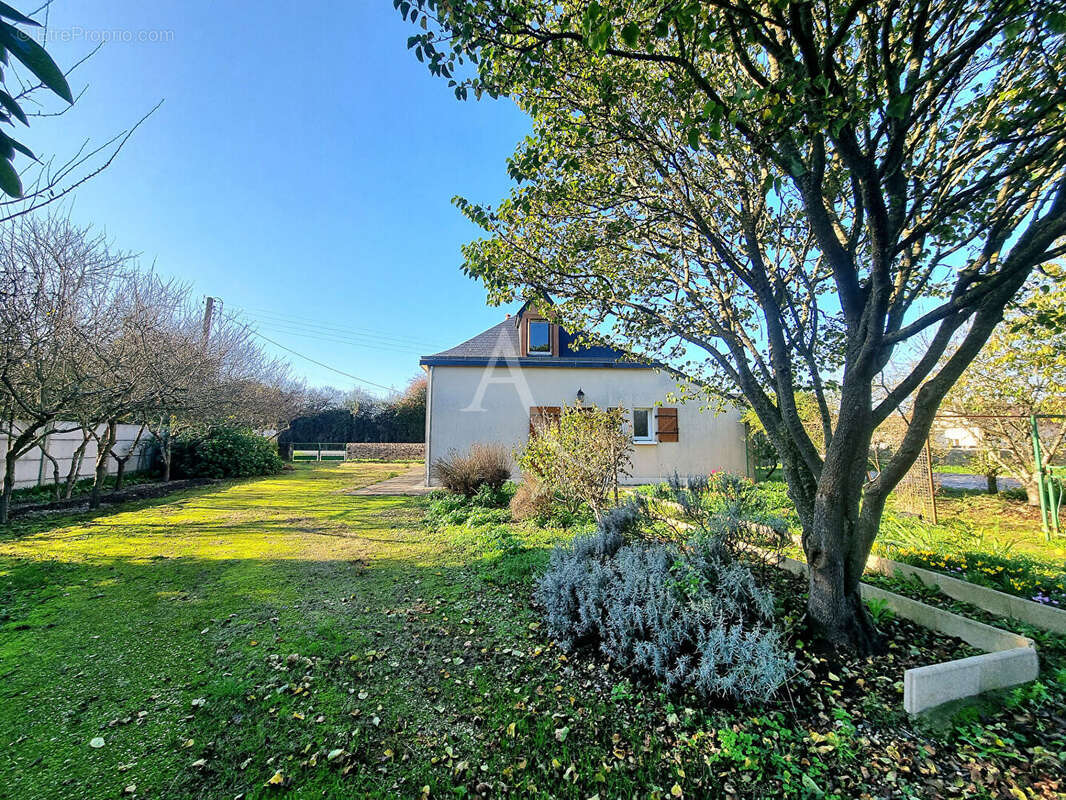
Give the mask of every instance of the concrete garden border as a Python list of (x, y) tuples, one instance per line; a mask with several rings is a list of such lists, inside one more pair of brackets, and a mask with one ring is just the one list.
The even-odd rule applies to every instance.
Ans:
[(1019, 597), (930, 570), (871, 554), (866, 569), (893, 578), (898, 572), (905, 577), (918, 579), (925, 585), (937, 588), (943, 595), (971, 604), (991, 614), (1011, 618), (1054, 633), (1066, 634), (1066, 611)]
[[(961, 640), (985, 652), (975, 656), (908, 669), (904, 674), (904, 710), (911, 714), (917, 714), (949, 702), (975, 696), (983, 692), (1022, 684), (1036, 679), (1039, 674), (1039, 659), (1032, 639), (969, 618), (865, 583), (859, 583), (863, 599), (878, 599), (895, 614), (927, 628)], [(800, 576), (806, 576), (808, 569), (806, 562), (752, 547), (765, 558), (776, 560), (777, 566)], [(1008, 599), (1050, 610), (1035, 603), (954, 579), (947, 579), (964, 585), (960, 592), (972, 589), (981, 589)], [(945, 577), (927, 570), (919, 570), (937, 579)], [(903, 571), (920, 569), (898, 564)], [(666, 505), (678, 508), (676, 503), (665, 501)], [(878, 559), (878, 565), (889, 560), (872, 557)], [(980, 607), (980, 603), (966, 600)], [(937, 583), (942, 592), (948, 593)]]
[[(1039, 661), (1033, 640), (1026, 637), (863, 583), (861, 589), (863, 599), (879, 599), (895, 614), (930, 629), (959, 639), (986, 652), (979, 655), (906, 670), (904, 674), (904, 709), (911, 714), (916, 714), (948, 702), (973, 696), (983, 692), (1018, 685), (1036, 679), (1039, 673)], [(807, 563), (782, 556), (777, 565), (797, 575), (807, 575)]]
[[(928, 569), (914, 566), (872, 554), (867, 559), (866, 570), (889, 577), (895, 577), (897, 572), (908, 578), (916, 578), (926, 585), (937, 589), (943, 594), (954, 599), (971, 604), (993, 615), (1011, 618), (1051, 632), (1066, 635), (1066, 610), (1039, 603)], [(800, 546), (799, 536), (793, 536), (793, 541)]]

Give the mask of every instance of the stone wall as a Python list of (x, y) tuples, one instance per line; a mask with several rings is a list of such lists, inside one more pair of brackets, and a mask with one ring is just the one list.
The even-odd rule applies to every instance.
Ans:
[(403, 461), (410, 460), (424, 460), (424, 443), (370, 443), (347, 443), (347, 460), (356, 460)]

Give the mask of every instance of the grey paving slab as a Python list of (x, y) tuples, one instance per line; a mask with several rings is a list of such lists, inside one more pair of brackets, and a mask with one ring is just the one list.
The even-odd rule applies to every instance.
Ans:
[(362, 496), (416, 496), (426, 494), (434, 490), (425, 485), (425, 474), (423, 465), (418, 465), (410, 468), (402, 474), (371, 485), (354, 490), (350, 494)]

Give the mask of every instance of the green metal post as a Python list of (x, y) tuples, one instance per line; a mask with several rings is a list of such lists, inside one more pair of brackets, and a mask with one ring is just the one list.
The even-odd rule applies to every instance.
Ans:
[(1047, 479), (1048, 501), (1048, 511), (1051, 530), (1051, 536), (1056, 537), (1060, 536), (1059, 515), (1061, 507), (1064, 487), (1061, 481), (1056, 480), (1053, 469)]
[(1048, 505), (1045, 494), (1045, 485), (1037, 417), (1030, 414), (1031, 432), (1035, 463), (1035, 470), (1041, 515), (1042, 527), (1046, 540), (1050, 541), (1051, 533), (1048, 518)]

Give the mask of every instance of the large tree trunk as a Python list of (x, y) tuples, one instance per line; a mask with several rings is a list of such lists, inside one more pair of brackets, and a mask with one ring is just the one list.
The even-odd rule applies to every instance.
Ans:
[(2, 493), (0, 493), (0, 524), (6, 524), (8, 521), (12, 495), (15, 479), (15, 468), (18, 456), (9, 449), (5, 458), (5, 470)]
[(1040, 507), (1040, 486), (1036, 474), (1030, 476), (1024, 483), (1024, 487), (1026, 492), (1028, 505), (1034, 507)]
[(860, 386), (845, 387), (838, 423), (818, 477), (811, 522), (803, 528), (803, 546), (809, 569), (808, 615), (810, 624), (818, 636), (833, 646), (866, 654), (880, 650), (880, 639), (866, 612), (860, 593), (860, 582), (880, 521), (883, 503), (862, 503), (873, 426), (871, 417), (869, 388)]
[(869, 618), (861, 597), (860, 584), (880, 515), (876, 521), (864, 513), (854, 522), (847, 518), (845, 511), (850, 505), (843, 497), (834, 497), (828, 490), (820, 493), (812, 530), (802, 538), (809, 568), (809, 589), (807, 610), (811, 627), (819, 637), (835, 647), (865, 654), (880, 651), (882, 641)]

